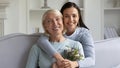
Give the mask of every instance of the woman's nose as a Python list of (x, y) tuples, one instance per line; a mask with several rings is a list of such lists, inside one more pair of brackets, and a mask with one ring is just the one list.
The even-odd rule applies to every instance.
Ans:
[(69, 20), (71, 23), (73, 21), (73, 17), (70, 17)]
[(54, 18), (53, 23), (53, 25), (57, 25), (58, 24), (56, 20)]

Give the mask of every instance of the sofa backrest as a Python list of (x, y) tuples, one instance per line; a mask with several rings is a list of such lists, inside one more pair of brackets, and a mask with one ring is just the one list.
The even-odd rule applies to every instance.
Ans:
[[(12, 35), (8, 35), (0, 38), (0, 68), (25, 68), (26, 63), (29, 51), (32, 45), (35, 44), (40, 35), (40, 34), (27, 35), (25, 34), (10, 34)], [(113, 38), (115, 39), (110, 39), (102, 41), (96, 42), (95, 43), (96, 62), (96, 65), (92, 67), (88, 67), (91, 68), (112, 68), (117, 65), (120, 64), (120, 58), (119, 60), (120, 54), (120, 38)]]
[(18, 34), (10, 34), (12, 35), (8, 35), (0, 38), (0, 68), (25, 68), (26, 63), (29, 51), (32, 45), (36, 43), (36, 42), (39, 37), (39, 35), (32, 35)]

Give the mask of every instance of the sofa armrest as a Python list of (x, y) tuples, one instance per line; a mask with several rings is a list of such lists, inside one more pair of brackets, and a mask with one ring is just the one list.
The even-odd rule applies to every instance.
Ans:
[(16, 33), (18, 34), (11, 34), (0, 38), (0, 68), (25, 68), (26, 63), (28, 54), (29, 52), (29, 50), (33, 44), (35, 44), (37, 40), (39, 37), (39, 35), (32, 35), (22, 34)]
[(118, 64), (120, 64), (120, 57), (119, 59), (120, 55), (120, 52), (119, 54), (120, 50), (120, 37), (116, 38), (114, 38), (100, 41), (96, 42), (95, 43), (96, 60), (96, 65), (92, 68), (111, 68), (117, 65)]

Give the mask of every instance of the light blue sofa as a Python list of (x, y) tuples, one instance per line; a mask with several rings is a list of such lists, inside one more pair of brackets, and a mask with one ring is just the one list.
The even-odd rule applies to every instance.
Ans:
[[(13, 34), (7, 35), (3, 37), (0, 38), (0, 68), (25, 68), (26, 63), (29, 51), (29, 50), (33, 44), (35, 44), (38, 38), (39, 38), (39, 34), (28, 35), (24, 34), (21, 34), (17, 33), (19, 34)], [(117, 68), (116, 66), (120, 64), (120, 38), (114, 38), (112, 39), (104, 40), (96, 42), (95, 43), (96, 60), (96, 65), (92, 67), (88, 67), (91, 68)], [(119, 66), (118, 68), (120, 68)]]

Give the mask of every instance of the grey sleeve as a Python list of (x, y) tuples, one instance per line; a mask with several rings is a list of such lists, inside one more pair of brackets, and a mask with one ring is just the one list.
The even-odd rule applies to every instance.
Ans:
[(83, 47), (85, 58), (85, 60), (79, 62), (81, 68), (82, 67), (88, 67), (96, 65), (95, 64), (95, 51), (94, 42), (92, 36), (88, 30), (87, 29), (79, 39), (79, 43), (80, 41)]
[(48, 36), (44, 35), (41, 35), (37, 42), (38, 43), (38, 47), (39, 47), (43, 50), (50, 56), (53, 56), (56, 52), (57, 54), (57, 52), (51, 44), (48, 39)]

